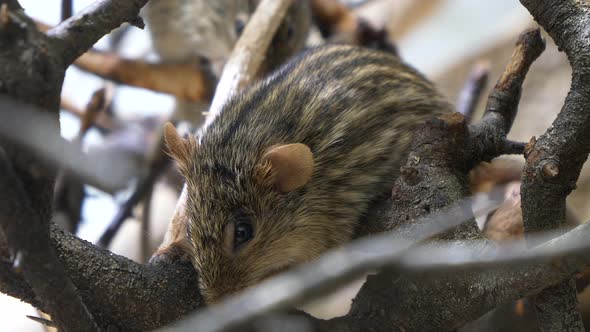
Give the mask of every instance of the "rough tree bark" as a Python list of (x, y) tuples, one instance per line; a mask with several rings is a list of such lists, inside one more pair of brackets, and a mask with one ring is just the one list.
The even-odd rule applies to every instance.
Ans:
[[(49, 241), (49, 224), (52, 214), (52, 198), (55, 176), (55, 170), (40, 162), (37, 157), (11, 137), (2, 136), (0, 140), (2, 165), (2, 180), (0, 186), (2, 219), (0, 226), (7, 243), (16, 268), (21, 273), (36, 295), (36, 299), (52, 317), (60, 328), (66, 331), (96, 331), (98, 327), (57, 257)], [(51, 121), (55, 128), (59, 128), (59, 101), (65, 70), (75, 58), (94, 44), (100, 37), (126, 20), (136, 21), (139, 9), (146, 1), (128, 1), (124, 4), (107, 1), (98, 1), (94, 7), (79, 14), (86, 19), (69, 19), (48, 37), (37, 30), (35, 24), (25, 15), (17, 1), (7, 1), (0, 4), (0, 56), (4, 62), (0, 69), (0, 94), (38, 107), (48, 114), (43, 120)], [(30, 135), (36, 135), (23, 127), (20, 132)], [(6, 121), (15, 121), (4, 112)]]
[[(586, 2), (569, 0), (565, 1), (543, 1), (521, 0), (522, 4), (529, 10), (537, 22), (546, 29), (559, 48), (565, 52), (571, 64), (573, 73), (571, 87), (561, 112), (546, 133), (537, 140), (533, 138), (529, 144), (525, 156), (527, 161), (522, 178), (522, 207), (525, 230), (529, 232), (553, 229), (565, 224), (566, 206), (566, 197), (574, 189), (582, 167), (590, 151), (590, 115), (585, 109), (590, 96), (590, 63), (588, 59), (590, 55), (590, 46), (587, 42), (588, 34), (587, 26), (590, 22), (590, 9)], [(533, 298), (541, 330), (584, 331), (578, 307), (574, 280), (570, 277), (559, 284), (545, 290)]]

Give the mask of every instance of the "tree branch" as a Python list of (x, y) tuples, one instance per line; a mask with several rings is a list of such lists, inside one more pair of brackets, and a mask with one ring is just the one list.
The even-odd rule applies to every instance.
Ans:
[(119, 26), (125, 21), (142, 29), (144, 24), (138, 15), (141, 8), (146, 4), (148, 0), (96, 0), (95, 2), (60, 24), (49, 30), (47, 34), (54, 41), (54, 45), (61, 54), (61, 60), (65, 68), (75, 61), (78, 57), (92, 47), (100, 38)]
[(163, 64), (151, 63), (140, 60), (125, 59), (114, 53), (103, 53), (95, 51), (88, 51), (77, 59), (74, 64), (84, 70), (115, 82), (148, 89), (159, 92), (171, 94), (181, 99), (192, 101), (210, 102), (213, 93), (214, 80), (213, 76), (196, 63), (172, 64)]
[(148, 173), (139, 180), (136, 187), (131, 195), (121, 206), (106, 230), (99, 239), (97, 243), (100, 247), (107, 248), (125, 220), (127, 220), (131, 215), (134, 207), (142, 200), (146, 198), (151, 192), (156, 181), (159, 177), (168, 167), (171, 163), (170, 159), (163, 150), (164, 148), (164, 142), (162, 137), (158, 142), (155, 150), (149, 162), (149, 166)]
[[(50, 236), (51, 244), (77, 288), (80, 295), (101, 328), (112, 325), (126, 331), (144, 331), (156, 328), (170, 322), (204, 304), (198, 290), (197, 276), (191, 264), (178, 258), (172, 258), (166, 261), (162, 260), (150, 264), (142, 265), (99, 248), (67, 232), (54, 225), (50, 225)], [(27, 282), (19, 275), (0, 272), (0, 291), (19, 298), (44, 310), (28, 286)]]
[(508, 153), (522, 153), (525, 145), (507, 141), (506, 136), (510, 130), (517, 111), (522, 89), (522, 85), (530, 67), (545, 49), (545, 42), (540, 33), (540, 29), (532, 29), (520, 35), (508, 65), (488, 98), (485, 113), (480, 123), (471, 127), (474, 137), (480, 137), (480, 140), (494, 142), (487, 145), (487, 150), (479, 146), (473, 146), (476, 154), (481, 155), (481, 160), (488, 161), (501, 154)]
[(48, 312), (59, 327), (65, 331), (99, 331), (94, 320), (56, 256), (49, 242), (49, 226), (32, 208), (28, 197), (3, 150), (0, 154), (0, 185), (2, 196), (0, 200), (0, 226), (12, 251), (15, 262), (21, 270), (27, 282), (43, 303), (43, 308)]
[[(561, 111), (549, 129), (537, 140), (533, 138), (529, 144), (525, 155), (527, 162), (523, 171), (522, 196), (523, 219), (526, 232), (530, 232), (553, 229), (565, 224), (566, 206), (566, 197), (574, 188), (583, 165), (590, 151), (590, 114), (587, 110), (587, 104), (590, 99), (590, 63), (588, 59), (590, 55), (590, 46), (587, 42), (587, 27), (590, 23), (590, 11), (587, 3), (573, 0), (548, 0), (544, 1), (522, 0), (520, 1), (555, 41), (556, 45), (566, 53), (572, 67), (572, 81), (570, 90)], [(583, 325), (578, 308), (573, 280), (569, 277), (560, 284), (543, 291), (534, 301), (541, 330), (551, 331), (556, 330), (583, 330)], [(527, 240), (529, 246), (537, 245), (533, 241)]]

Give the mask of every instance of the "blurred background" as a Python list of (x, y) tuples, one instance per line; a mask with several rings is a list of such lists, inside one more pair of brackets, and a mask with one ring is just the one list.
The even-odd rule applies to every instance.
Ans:
[[(535, 26), (530, 16), (517, 0), (391, 0), (343, 1), (348, 7), (374, 27), (385, 28), (396, 45), (402, 58), (427, 75), (453, 103), (457, 100), (460, 92), (474, 66), (485, 66), (490, 72), (487, 92), (492, 87), (509, 58), (518, 34), (528, 27)], [(158, 142), (160, 124), (171, 116), (183, 120), (180, 109), (187, 106), (171, 95), (109, 81), (72, 65), (67, 71), (62, 93), (61, 129), (63, 137), (72, 140), (80, 139), (82, 148), (90, 153), (106, 153), (113, 150), (137, 166), (138, 174), (122, 184), (119, 191), (108, 193), (88, 186), (84, 187), (84, 198), (79, 205), (79, 223), (71, 227), (80, 237), (95, 243), (101, 239), (110, 225), (149, 176), (154, 147)], [(176, 28), (183, 24), (179, 14), (160, 6), (164, 2), (173, 3), (177, 0), (151, 0), (152, 12), (143, 11), (147, 25), (145, 30), (126, 26), (103, 38), (95, 46), (95, 50), (113, 53), (128, 59), (141, 59), (151, 63), (168, 62), (183, 56), (186, 43), (196, 42), (209, 58), (214, 77), (218, 72), (219, 62), (224, 60), (247, 18), (241, 19), (239, 13), (215, 26), (211, 33), (215, 38), (205, 35), (197, 41), (184, 41), (180, 38), (169, 43), (152, 41), (153, 36), (168, 36), (162, 27), (177, 24)], [(509, 138), (525, 142), (544, 132), (559, 111), (569, 87), (570, 69), (564, 55), (548, 40), (547, 50), (533, 66), (526, 81), (517, 119)], [(144, 262), (160, 243), (175, 205), (181, 182), (171, 173), (166, 177), (159, 177), (149, 195), (143, 197), (151, 197), (150, 204), (132, 204), (124, 215), (121, 228), (114, 232), (106, 245), (110, 250), (140, 262)], [(24, 315), (39, 315), (33, 308), (7, 297), (0, 297), (0, 320), (7, 331), (44, 331), (41, 325), (24, 318)], [(112, 127), (92, 126), (84, 135), (80, 135), (81, 114), (94, 93), (105, 88), (108, 102), (105, 112), (111, 115), (101, 118)], [(51, 26), (59, 24), (61, 15), (61, 0), (19, 0), (27, 14), (34, 19)], [(585, 169), (578, 184), (578, 188), (569, 201), (575, 220), (586, 220), (590, 214), (586, 201), (588, 173)], [(91, 4), (93, 0), (73, 0), (74, 13)], [(208, 13), (201, 8), (183, 12), (187, 19)], [(473, 119), (478, 119), (485, 105), (485, 91)], [(190, 107), (206, 112), (206, 103), (187, 103)], [(309, 44), (318, 43), (317, 31), (312, 30)], [(196, 32), (185, 26), (189, 40)], [(71, 191), (65, 190), (64, 202), (71, 198)], [(522, 161), (522, 157), (512, 157), (515, 166)], [(141, 225), (147, 213), (149, 226)], [(227, 40), (220, 37), (228, 29)], [(217, 2), (221, 7), (228, 1)]]

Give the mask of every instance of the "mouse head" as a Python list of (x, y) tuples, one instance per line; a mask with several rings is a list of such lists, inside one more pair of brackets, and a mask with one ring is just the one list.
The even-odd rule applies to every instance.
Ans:
[(299, 143), (270, 146), (258, 152), (249, 151), (255, 158), (236, 157), (226, 151), (203, 151), (207, 147), (199, 145), (194, 137), (181, 138), (171, 124), (165, 124), (165, 138), (169, 153), (178, 163), (187, 183), (187, 199), (185, 209), (187, 216), (187, 236), (192, 262), (199, 274), (201, 291), (208, 302), (214, 302), (225, 296), (248, 287), (295, 264), (311, 260), (327, 249), (325, 240), (316, 224), (310, 223), (312, 212), (305, 208), (305, 186), (309, 183), (313, 173), (314, 161), (312, 153), (308, 146)]

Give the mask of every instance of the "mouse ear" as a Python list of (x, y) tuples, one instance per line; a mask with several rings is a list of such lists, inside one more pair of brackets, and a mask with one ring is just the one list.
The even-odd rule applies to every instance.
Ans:
[(191, 151), (191, 143), (195, 143), (196, 147), (196, 141), (194, 140), (182, 138), (178, 133), (176, 129), (172, 123), (168, 122), (164, 125), (164, 138), (168, 151), (169, 155), (183, 166), (187, 166), (190, 159)]
[(309, 147), (305, 144), (298, 143), (294, 144), (282, 145), (272, 147), (263, 157), (261, 165), (266, 165), (267, 174), (271, 174), (270, 182), (281, 192), (289, 192), (299, 188), (306, 184), (312, 176), (314, 164), (313, 155)]

